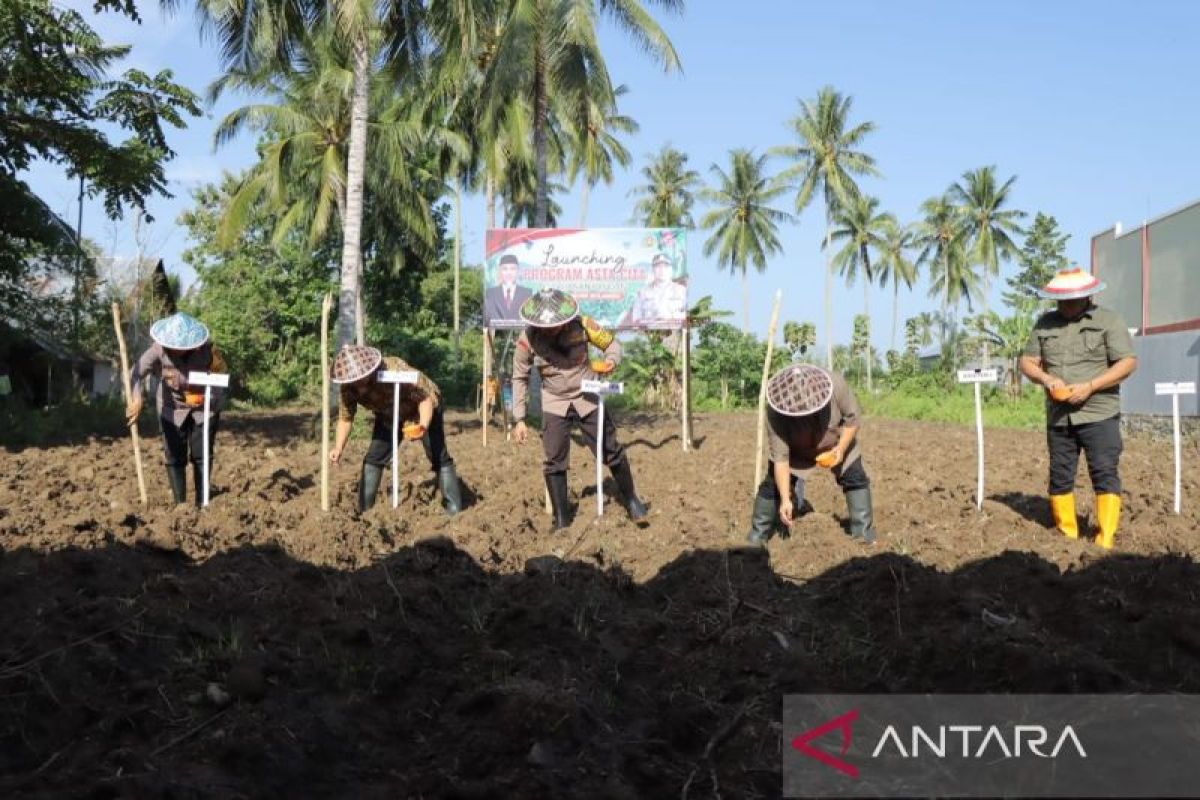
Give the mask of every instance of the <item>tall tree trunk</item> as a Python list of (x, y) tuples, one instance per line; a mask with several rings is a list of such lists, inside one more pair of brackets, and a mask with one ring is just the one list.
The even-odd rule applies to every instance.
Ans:
[(356, 321), (358, 304), (359, 276), (361, 265), (361, 234), (367, 137), (368, 93), (370, 70), (368, 44), (364, 35), (353, 44), (354, 78), (350, 135), (347, 163), (346, 216), (343, 223), (343, 243), (341, 267), (337, 343), (338, 348), (354, 339), (357, 326)]
[[(983, 264), (984, 280), (984, 288), (982, 304), (982, 315), (985, 320), (987, 317), (989, 306), (988, 297), (990, 286), (990, 278), (988, 264)], [(985, 337), (982, 342), (982, 367), (986, 369), (990, 367), (990, 349), (988, 340)]]
[(365, 280), (360, 264), (358, 287), (356, 298), (355, 331), (355, 340), (357, 345), (361, 346), (365, 346), (365, 325), (364, 294)]
[(942, 350), (945, 350), (947, 338), (947, 318), (949, 306), (949, 300), (951, 288), (950, 282), (948, 253), (943, 253), (943, 268), (944, 290), (942, 299), (941, 320), (940, 328), (941, 330), (941, 340), (940, 345)]
[(871, 321), (869, 305), (869, 296), (870, 282), (867, 277), (869, 273), (869, 267), (864, 270), (864, 313), (867, 325), (864, 355), (866, 363), (867, 388), (868, 392), (872, 391), (872, 385), (873, 373), (871, 353)]
[(898, 283), (894, 283), (893, 312), (893, 319), (890, 350), (896, 351), (897, 326), (898, 316)]
[(826, 262), (825, 309), (827, 369), (833, 370), (833, 302), (832, 296), (833, 284), (833, 268), (831, 250), (832, 210), (828, 202), (826, 208), (826, 227), (825, 240)]
[(456, 176), (455, 185), (455, 236), (454, 259), (454, 295), (453, 299), (454, 305), (454, 335), (455, 346), (457, 350), (460, 333), (460, 290), (462, 223), (462, 180), (460, 176)]
[(580, 228), (586, 228), (586, 219), (588, 208), (591, 184), (585, 177), (582, 188), (581, 195), (581, 201)]
[(496, 208), (497, 202), (496, 179), (490, 174), (486, 180), (486, 204), (488, 229), (496, 229)]
[(743, 267), (742, 275), (744, 314), (744, 323), (743, 332), (749, 335), (750, 299), (750, 292), (748, 284), (748, 276), (747, 269)]
[(548, 227), (548, 174), (547, 130), (549, 113), (546, 80), (546, 69), (545, 48), (539, 37), (535, 44), (533, 87), (534, 97), (534, 129), (533, 134), (535, 155), (536, 189), (535, 216), (535, 227), (542, 228)]

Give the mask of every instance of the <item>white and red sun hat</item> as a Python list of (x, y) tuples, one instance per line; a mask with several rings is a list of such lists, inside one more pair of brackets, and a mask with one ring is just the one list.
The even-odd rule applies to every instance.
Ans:
[(1037, 293), (1043, 298), (1057, 300), (1067, 300), (1084, 298), (1096, 294), (1105, 289), (1106, 285), (1093, 275), (1076, 266), (1072, 268), (1059, 271), (1049, 283)]

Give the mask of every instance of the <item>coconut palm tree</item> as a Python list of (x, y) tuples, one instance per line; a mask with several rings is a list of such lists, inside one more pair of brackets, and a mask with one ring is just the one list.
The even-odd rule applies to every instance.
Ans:
[[(483, 108), (486, 128), (500, 129), (499, 121), (514, 102), (525, 103), (530, 110), (536, 184), (535, 225), (543, 228), (547, 222), (551, 115), (556, 111), (566, 117), (559, 123), (579, 130), (589, 125), (589, 96), (602, 105), (611, 104), (613, 92), (599, 42), (597, 26), (601, 15), (605, 15), (668, 71), (679, 69), (679, 59), (667, 35), (646, 10), (642, 0), (508, 0), (507, 10), (484, 81)], [(671, 11), (682, 7), (682, 0), (652, 0), (657, 5)]]
[(871, 261), (872, 250), (879, 254), (883, 249), (888, 228), (898, 226), (893, 214), (878, 211), (879, 199), (860, 194), (852, 199), (849, 204), (839, 208), (835, 217), (835, 227), (829, 237), (831, 242), (844, 242), (843, 246), (833, 257), (833, 265), (850, 285), (861, 272), (864, 292), (864, 317), (867, 322), (867, 391), (872, 389), (872, 370), (869, 341), (870, 308), (869, 304), (870, 288), (877, 278), (876, 264)]
[[(306, 227), (310, 245), (315, 246), (333, 232), (335, 220), (340, 226), (347, 212), (345, 166), (350, 137), (350, 116), (353, 75), (347, 52), (327, 26), (298, 43), (302, 57), (294, 70), (279, 76), (269, 68), (252, 74), (232, 69), (208, 89), (211, 103), (230, 90), (262, 95), (265, 102), (238, 107), (220, 121), (214, 135), (215, 146), (222, 146), (243, 132), (252, 131), (261, 135), (260, 160), (249, 172), (224, 213), (219, 234), (222, 241), (230, 244), (243, 229), (249, 208), (266, 201), (279, 216), (273, 238), (275, 245), (295, 229)], [(436, 233), (432, 213), (422, 194), (410, 189), (421, 170), (418, 153), (434, 144), (461, 155), (466, 153), (466, 142), (454, 133), (411, 117), (411, 101), (396, 95), (394, 85), (379, 75), (372, 85), (374, 115), (368, 122), (371, 160), (379, 166), (367, 180), (394, 219), (417, 246), (433, 248)]]
[(964, 298), (970, 305), (979, 288), (978, 277), (969, 266), (966, 245), (966, 236), (961, 211), (946, 194), (925, 201), (920, 208), (924, 218), (918, 225), (915, 244), (921, 249), (917, 259), (917, 267), (926, 266), (930, 277), (930, 295), (941, 300), (941, 342), (945, 347), (950, 308), (956, 308)]
[[(1019, 249), (1011, 237), (1023, 233), (1018, 221), (1026, 216), (1025, 212), (1006, 207), (1016, 176), (1009, 177), (1003, 184), (998, 184), (994, 166), (986, 166), (963, 174), (961, 181), (952, 185), (949, 191), (951, 200), (961, 207), (970, 263), (982, 266), (983, 287), (981, 303), (984, 317), (988, 312), (991, 277), (998, 274), (1000, 261), (1006, 261), (1018, 255)], [(988, 367), (990, 339), (985, 337), (983, 341), (983, 365)]]
[(710, 167), (717, 185), (702, 190), (701, 198), (715, 207), (702, 218), (701, 227), (713, 230), (713, 234), (704, 242), (703, 251), (706, 256), (717, 255), (718, 265), (729, 268), (731, 272), (741, 271), (744, 295), (744, 332), (749, 333), (749, 301), (748, 268), (752, 263), (759, 272), (765, 271), (768, 257), (783, 252), (778, 237), (778, 224), (794, 220), (790, 213), (770, 207), (771, 202), (787, 191), (787, 187), (771, 179), (765, 171), (768, 155), (756, 156), (748, 149), (735, 149), (730, 152), (731, 164), (728, 173), (715, 164)]
[(701, 185), (701, 175), (687, 166), (689, 156), (665, 143), (658, 153), (648, 157), (651, 161), (640, 170), (645, 182), (631, 189), (627, 196), (640, 198), (635, 205), (634, 218), (646, 227), (678, 227), (691, 228), (695, 226), (691, 214), (695, 192)]
[(1011, 397), (1019, 397), (1021, 393), (1021, 375), (1019, 363), (1034, 326), (1035, 320), (1031, 315), (1020, 313), (1004, 318), (993, 312), (986, 312), (973, 319), (974, 326), (983, 343), (994, 345), (999, 356), (1007, 361), (1006, 370), (1006, 381), (1008, 392)]
[(893, 287), (893, 317), (890, 350), (896, 350), (896, 344), (898, 317), (898, 290), (902, 281), (910, 291), (917, 279), (918, 271), (916, 264), (909, 256), (914, 247), (916, 233), (911, 227), (898, 224), (894, 221), (887, 226), (879, 252), (878, 272), (881, 285), (886, 286), (890, 280)]
[[(265, 101), (237, 108), (219, 123), (214, 139), (218, 147), (247, 129), (261, 134), (260, 161), (248, 172), (222, 217), (219, 238), (230, 243), (243, 229), (253, 207), (263, 203), (279, 218), (272, 239), (277, 247), (292, 230), (306, 228), (310, 245), (315, 247), (345, 225), (348, 211), (346, 166), (350, 144), (353, 74), (349, 51), (330, 24), (322, 26), (297, 43), (295, 68), (281, 75), (269, 65), (252, 74), (232, 69), (210, 87), (210, 98), (213, 102), (230, 89), (263, 96)], [(372, 78), (368, 148), (374, 166), (364, 183), (372, 195), (369, 205), (376, 217), (386, 217), (403, 246), (374, 248), (376, 264), (388, 264), (394, 273), (404, 266), (405, 250), (414, 250), (420, 259), (436, 258), (436, 229), (427, 193), (416, 186), (437, 177), (427, 172), (428, 154), (444, 151), (462, 160), (470, 151), (463, 138), (436, 123), (421, 118), (413, 98), (397, 91), (394, 81), (379, 73)], [(364, 271), (359, 269), (353, 337), (361, 343), (365, 336), (360, 299)], [(386, 233), (382, 226), (374, 225), (375, 235)]]
[(624, 169), (631, 161), (631, 155), (618, 138), (618, 134), (635, 134), (640, 129), (636, 121), (617, 112), (617, 101), (629, 91), (625, 85), (620, 85), (608, 92), (606, 87), (597, 87), (597, 93), (588, 93), (586, 124), (572, 132), (568, 162), (568, 179), (572, 184), (582, 173), (580, 227), (586, 227), (586, 218), (591, 187), (601, 182), (611, 186), (614, 176), (614, 164)]
[(566, 187), (556, 182), (551, 182), (547, 188), (544, 200), (547, 204), (543, 212), (545, 216), (538, 221), (538, 208), (539, 192), (532, 172), (524, 165), (510, 163), (510, 170), (505, 179), (503, 196), (504, 204), (504, 222), (507, 227), (557, 227), (563, 209), (555, 199), (555, 194), (566, 192)]
[(906, 327), (912, 325), (916, 344), (920, 347), (927, 347), (933, 343), (933, 331), (941, 324), (939, 314), (932, 311), (924, 311), (906, 321)]
[[(220, 0), (195, 0), (204, 28), (219, 40), (224, 68), (252, 75), (270, 67), (284, 74), (295, 67), (297, 45), (315, 25), (330, 24), (349, 51), (353, 79), (350, 95), (350, 119), (345, 170), (345, 213), (342, 219), (342, 249), (337, 334), (338, 346), (353, 339), (359, 302), (362, 228), (365, 187), (371, 74), (386, 69), (396, 82), (403, 82), (421, 61), (421, 21), (426, 5), (418, 0), (382, 0), (376, 3), (363, 3), (352, 0), (266, 0), (233, 4)], [(178, 6), (178, 0), (164, 0), (166, 6)], [(377, 35), (378, 47), (372, 44)]]
[(847, 205), (859, 192), (854, 176), (878, 175), (874, 159), (859, 149), (863, 141), (875, 128), (874, 122), (866, 122), (850, 127), (852, 98), (841, 94), (830, 86), (825, 86), (813, 101), (800, 101), (800, 113), (788, 123), (798, 141), (794, 144), (774, 148), (771, 152), (797, 162), (780, 175), (780, 179), (797, 187), (796, 210), (798, 216), (809, 205), (819, 191), (822, 195), (825, 213), (826, 231), (825, 241), (826, 261), (825, 313), (827, 367), (833, 367), (833, 302), (832, 297), (833, 269), (830, 239), (836, 208)]

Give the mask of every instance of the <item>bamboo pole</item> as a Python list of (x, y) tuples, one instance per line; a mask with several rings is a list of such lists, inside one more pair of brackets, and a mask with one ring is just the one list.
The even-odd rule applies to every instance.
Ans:
[(767, 386), (770, 374), (770, 366), (774, 348), (774, 344), (782, 296), (781, 290), (777, 290), (774, 306), (768, 331), (766, 357), (764, 362), (758, 408), (757, 442), (756, 451), (754, 484), (751, 488), (752, 494), (756, 492), (758, 486), (763, 479), (763, 460), (766, 414), (765, 412), (767, 393)]
[(322, 416), (321, 439), (321, 470), (320, 474), (321, 488), (321, 510), (327, 512), (329, 508), (329, 439), (330, 417), (330, 375), (328, 350), (329, 332), (329, 320), (332, 304), (332, 294), (327, 292), (323, 298), (321, 314), (321, 345), (320, 350), (322, 381)]
[[(119, 303), (113, 302), (112, 308), (114, 327), (118, 342), (121, 366), (122, 382), (126, 404), (129, 405), (132, 395), (127, 350), (124, 336), (121, 326)], [(129, 424), (133, 446), (137, 480), (141, 505), (146, 505), (148, 501), (141, 456), (140, 443), (136, 419)]]
[(690, 320), (685, 320), (681, 333), (683, 337), (682, 346), (682, 430), (683, 440), (682, 444), (684, 452), (690, 452), (692, 447), (690, 379)]

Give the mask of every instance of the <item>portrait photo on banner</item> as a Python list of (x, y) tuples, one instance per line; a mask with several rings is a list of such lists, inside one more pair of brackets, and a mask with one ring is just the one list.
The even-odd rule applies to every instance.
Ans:
[(548, 287), (572, 293), (584, 313), (609, 329), (678, 329), (684, 326), (688, 309), (688, 282), (685, 229), (668, 228), (638, 229), (495, 229), (487, 231), (484, 273), (484, 325), (489, 328), (523, 328), (519, 308), (536, 292)]

